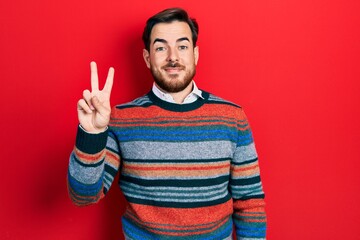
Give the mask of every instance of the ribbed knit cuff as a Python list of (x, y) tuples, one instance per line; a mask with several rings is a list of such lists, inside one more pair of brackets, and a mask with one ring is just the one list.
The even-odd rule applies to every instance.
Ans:
[(76, 147), (81, 151), (85, 153), (92, 154), (98, 153), (99, 152), (103, 150), (106, 146), (107, 139), (108, 133), (108, 129), (104, 132), (96, 134), (93, 134), (85, 132), (79, 125), (78, 128), (76, 139)]

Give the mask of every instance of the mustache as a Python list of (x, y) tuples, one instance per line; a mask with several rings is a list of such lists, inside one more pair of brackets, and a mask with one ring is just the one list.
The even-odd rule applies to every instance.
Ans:
[(185, 66), (184, 66), (177, 62), (170, 62), (168, 63), (162, 67), (162, 69), (171, 68), (180, 68), (181, 70), (185, 69)]

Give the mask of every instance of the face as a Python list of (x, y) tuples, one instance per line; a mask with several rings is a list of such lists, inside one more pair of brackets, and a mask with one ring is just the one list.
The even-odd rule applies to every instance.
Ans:
[(189, 85), (191, 83), (196, 71), (196, 67), (198, 59), (198, 47), (194, 47), (192, 41), (192, 36), (190, 28), (188, 24), (184, 22), (175, 21), (170, 23), (158, 23), (153, 28), (150, 37), (150, 48), (148, 52), (145, 48), (143, 54), (144, 59), (153, 76), (158, 87), (166, 92), (173, 93), (177, 93), (185, 90)]

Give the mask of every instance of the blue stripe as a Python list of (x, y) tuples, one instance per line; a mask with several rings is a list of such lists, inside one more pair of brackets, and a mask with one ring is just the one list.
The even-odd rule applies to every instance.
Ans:
[(200, 239), (209, 240), (215, 240), (222, 239), (226, 237), (228, 237), (229, 233), (233, 232), (232, 231), (232, 224), (231, 217), (228, 222), (225, 223), (226, 227), (221, 230), (223, 231), (218, 231), (215, 235), (213, 232), (211, 237), (202, 238)]
[(242, 237), (251, 237), (264, 238), (266, 235), (266, 227), (260, 227), (262, 228), (244, 229), (238, 229), (236, 230), (236, 234)]
[(253, 138), (251, 132), (239, 132), (239, 135), (236, 142), (237, 142), (237, 146), (244, 146), (249, 144), (253, 142)]
[(235, 220), (236, 231), (237, 235), (241, 236), (242, 237), (252, 237), (265, 238), (266, 234), (266, 224), (265, 222), (257, 223), (252, 223)]
[[(144, 240), (142, 239), (152, 239), (150, 240), (161, 239), (194, 240), (216, 240), (223, 239), (227, 237), (231, 234), (232, 230), (232, 221), (231, 217), (226, 223), (213, 232), (206, 234), (187, 236), (172, 236), (164, 234), (162, 235), (153, 235), (149, 232), (137, 226), (129, 220), (124, 217), (122, 219), (123, 228), (124, 228), (125, 235), (131, 238)], [(177, 231), (181, 233), (183, 231)]]
[(125, 235), (126, 235), (132, 238), (137, 239), (150, 239), (148, 240), (154, 239), (154, 235), (151, 235), (147, 233), (144, 231), (140, 231), (140, 229), (138, 228), (129, 221), (124, 217), (122, 219), (122, 224), (124, 229)]
[(84, 196), (96, 196), (102, 189), (102, 178), (99, 179), (96, 183), (92, 184), (85, 184), (78, 181), (69, 174), (71, 173), (68, 173), (68, 181), (71, 188), (78, 194)]

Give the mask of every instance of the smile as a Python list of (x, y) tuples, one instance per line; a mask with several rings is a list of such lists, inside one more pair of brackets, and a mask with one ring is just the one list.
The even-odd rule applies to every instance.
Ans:
[(181, 67), (172, 67), (170, 68), (165, 68), (165, 71), (169, 73), (175, 73), (176, 71), (176, 73), (184, 69), (180, 68)]

